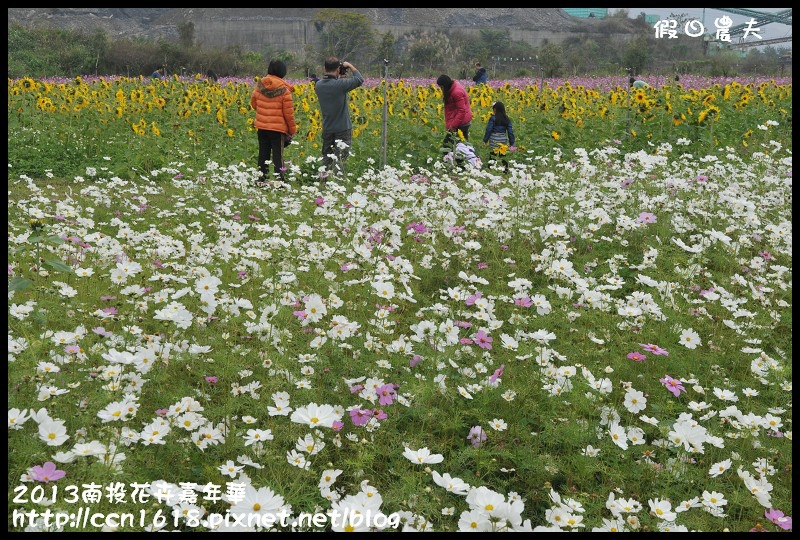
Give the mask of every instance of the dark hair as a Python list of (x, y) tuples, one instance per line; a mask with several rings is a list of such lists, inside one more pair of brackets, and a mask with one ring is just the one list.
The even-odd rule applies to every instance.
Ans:
[(498, 101), (493, 104), (492, 108), (495, 114), (495, 124), (501, 126), (507, 126), (511, 123), (506, 113), (505, 107), (503, 103)]
[(338, 69), (341, 63), (339, 59), (334, 56), (329, 56), (331, 57), (326, 58), (324, 64), (325, 71), (328, 72), (338, 71)]
[(454, 82), (448, 75), (443, 75), (438, 76), (436, 83), (438, 86), (442, 88), (443, 94), (443, 100), (446, 105), (448, 102), (449, 94)]
[(267, 74), (276, 76), (280, 78), (284, 78), (286, 76), (287, 70), (286, 64), (281, 60), (272, 60), (269, 64)]

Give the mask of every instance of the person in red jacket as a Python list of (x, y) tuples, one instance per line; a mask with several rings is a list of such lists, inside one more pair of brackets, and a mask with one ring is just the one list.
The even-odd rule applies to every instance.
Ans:
[(274, 176), (283, 181), (285, 180), (284, 147), (289, 145), (297, 130), (294, 115), (293, 96), (292, 98), (293, 87), (283, 79), (287, 72), (286, 64), (280, 60), (273, 60), (269, 63), (267, 76), (258, 81), (251, 96), (251, 106), (256, 112), (254, 127), (258, 129), (259, 154), (258, 163), (261, 175), (257, 185), (264, 186), (269, 178), (269, 163), (270, 159), (274, 169)]
[(472, 118), (472, 114), (469, 97), (463, 86), (446, 75), (440, 75), (435, 83), (441, 88), (443, 95), (445, 127), (447, 132), (443, 144), (445, 153), (451, 152), (460, 139), (458, 132), (460, 131), (464, 141), (468, 141), (469, 129)]

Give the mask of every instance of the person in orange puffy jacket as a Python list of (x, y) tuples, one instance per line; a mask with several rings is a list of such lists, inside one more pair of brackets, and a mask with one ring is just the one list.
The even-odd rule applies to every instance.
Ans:
[(259, 80), (256, 85), (251, 97), (251, 106), (256, 112), (254, 127), (258, 129), (259, 154), (258, 163), (261, 175), (257, 185), (264, 186), (269, 178), (269, 163), (270, 159), (274, 169), (274, 176), (281, 181), (285, 181), (284, 147), (289, 145), (297, 130), (294, 115), (293, 96), (292, 98), (293, 87), (283, 79), (287, 72), (286, 64), (280, 60), (272, 60), (268, 67), (267, 76)]

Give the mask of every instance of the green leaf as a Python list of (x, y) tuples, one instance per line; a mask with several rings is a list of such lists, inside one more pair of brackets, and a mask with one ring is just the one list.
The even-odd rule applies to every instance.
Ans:
[(9, 280), (8, 287), (8, 291), (21, 291), (29, 287), (34, 283), (30, 280), (21, 276), (16, 276)]
[(65, 240), (60, 237), (61, 236), (55, 235), (51, 235), (44, 238), (42, 239), (45, 241), (51, 244), (56, 245), (61, 245), (65, 243)]
[(56, 259), (46, 259), (44, 263), (52, 268), (57, 271), (67, 273), (73, 273), (73, 271), (70, 267), (60, 260)]
[(45, 311), (41, 310), (35, 310), (31, 315), (31, 319), (38, 324), (43, 327), (47, 327), (47, 315)]

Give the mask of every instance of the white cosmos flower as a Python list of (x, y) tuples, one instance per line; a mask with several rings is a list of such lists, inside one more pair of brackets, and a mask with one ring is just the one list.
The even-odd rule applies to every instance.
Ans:
[(591, 445), (587, 445), (586, 448), (581, 451), (581, 454), (588, 457), (595, 457), (599, 455), (600, 453), (600, 449), (596, 449)]
[(490, 427), (491, 427), (497, 431), (503, 431), (507, 429), (507, 424), (504, 420), (500, 419), (493, 419), (490, 423)]
[(708, 472), (711, 477), (716, 477), (720, 475), (726, 471), (731, 467), (732, 463), (731, 459), (727, 459), (722, 461), (715, 463), (710, 467)]
[(260, 429), (248, 429), (245, 438), (245, 446), (249, 446), (256, 443), (263, 442), (274, 439), (274, 437), (269, 429), (264, 430)]
[(337, 414), (333, 406), (325, 404), (319, 405), (315, 403), (311, 403), (304, 407), (300, 407), (293, 412), (290, 418), (292, 422), (305, 424), (312, 428), (323, 427), (331, 428), (334, 421), (341, 420), (341, 415)]
[(687, 329), (683, 329), (680, 335), (679, 340), (681, 344), (690, 349), (695, 349), (702, 344), (699, 334), (691, 328)]
[(464, 532), (485, 532), (492, 531), (492, 523), (489, 517), (486, 513), (476, 510), (469, 510), (461, 513), (458, 524), (459, 531)]
[(234, 461), (229, 460), (224, 464), (219, 466), (218, 468), (222, 475), (229, 476), (234, 479), (238, 473), (244, 469), (244, 465), (236, 465)]
[(675, 520), (678, 515), (672, 511), (671, 503), (667, 500), (655, 499), (650, 499), (648, 502), (651, 512), (657, 517), (662, 520), (671, 522)]
[(14, 408), (8, 410), (8, 428), (16, 430), (22, 429), (22, 426), (30, 417), (27, 410), (23, 409), (22, 410)]
[(619, 447), (624, 450), (628, 449), (627, 439), (627, 435), (623, 427), (616, 423), (611, 423), (608, 430), (613, 442)]
[(437, 471), (433, 470), (431, 474), (434, 481), (438, 486), (442, 487), (448, 491), (457, 495), (467, 495), (472, 486), (469, 485), (460, 478), (452, 477), (448, 473), (440, 474)]
[(402, 456), (417, 464), (433, 464), (442, 462), (444, 458), (442, 454), (434, 454), (426, 447), (421, 448), (418, 450), (413, 450), (406, 446)]
[(706, 507), (717, 508), (721, 507), (727, 504), (727, 500), (725, 499), (723, 494), (715, 491), (710, 492), (705, 490), (702, 495), (702, 505)]
[(66, 428), (63, 421), (57, 420), (47, 420), (39, 423), (39, 438), (49, 446), (58, 446), (64, 443), (69, 437), (66, 432)]
[(626, 391), (624, 402), (624, 405), (630, 413), (635, 414), (643, 411), (646, 407), (647, 399), (642, 392), (631, 388)]

